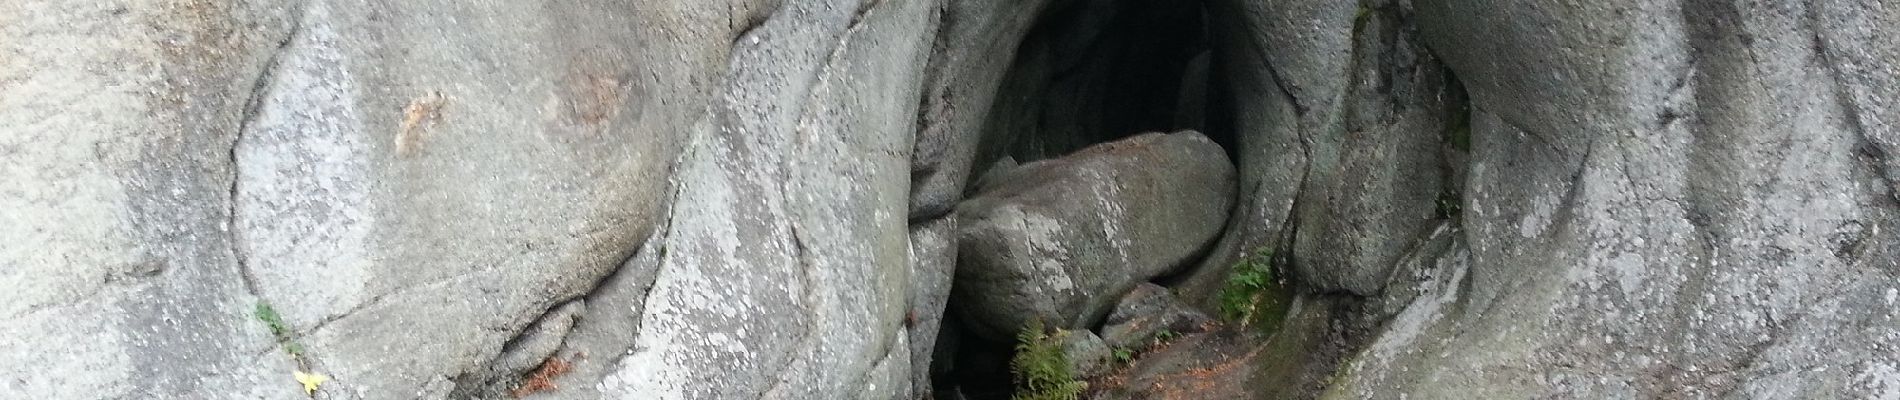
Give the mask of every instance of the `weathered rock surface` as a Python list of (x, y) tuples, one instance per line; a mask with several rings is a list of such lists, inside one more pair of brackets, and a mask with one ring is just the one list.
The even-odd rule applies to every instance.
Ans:
[(1340, 135), (1339, 107), (1350, 74), (1353, 41), (1354, 1), (1302, 0), (1271, 3), (1241, 0), (1210, 0), (1207, 4), (1215, 51), (1213, 72), (1226, 78), (1221, 88), (1231, 97), (1234, 154), (1239, 174), (1239, 198), (1222, 239), (1200, 267), (1168, 286), (1176, 288), (1188, 302), (1209, 309), (1234, 263), (1257, 250), (1275, 248), (1292, 234), (1288, 221), (1293, 218), (1294, 203), (1305, 181), (1311, 138)]
[(906, 329), (910, 346), (911, 376), (911, 389), (907, 397), (915, 399), (928, 398), (934, 391), (930, 377), (933, 370), (934, 356), (942, 346), (954, 346), (954, 343), (939, 344), (938, 339), (946, 321), (946, 308), (953, 282), (957, 256), (955, 242), (957, 231), (956, 217), (949, 216), (935, 220), (911, 225), (910, 234), (910, 300), (906, 318)]
[(1062, 339), (1061, 345), (1071, 370), (1080, 378), (1097, 376), (1109, 371), (1112, 366), (1112, 351), (1102, 338), (1091, 331), (1085, 330), (1066, 331)]
[(1443, 195), (1456, 193), (1446, 182), (1453, 169), (1441, 160), (1451, 144), (1447, 137), (1459, 99), (1451, 93), (1449, 75), (1415, 39), (1414, 27), (1401, 22), (1394, 12), (1366, 12), (1355, 19), (1353, 79), (1344, 92), (1337, 130), (1305, 134), (1307, 166), (1293, 214), (1292, 253), (1299, 260), (1293, 265), (1305, 283), (1322, 290), (1341, 290), (1361, 295), (1379, 294), (1401, 255), (1413, 247), (1416, 238), (1438, 223), (1439, 211), (1434, 202)]
[(919, 1), (785, 2), (736, 38), (722, 92), (698, 124), (674, 177), (680, 183), (656, 280), (648, 292), (632, 348), (600, 383), (605, 398), (894, 398), (910, 391), (908, 334), (903, 329), (910, 288), (906, 220), (908, 160), (921, 72), (934, 25), (932, 4)]
[[(359, 3), (76, 2), (8, 2), (1, 34), (6, 104), (0, 106), (7, 146), (4, 204), (5, 282), (32, 290), (5, 296), (7, 343), (0, 351), (9, 394), (46, 398), (292, 396), (291, 363), (249, 311), (262, 302), (279, 311), (306, 353), (296, 362), (334, 377), (325, 394), (348, 397), (438, 396), (448, 380), (482, 367), (512, 335), (555, 305), (584, 293), (630, 254), (658, 218), (668, 167), (684, 136), (673, 133), (705, 99), (725, 34), (703, 30), (650, 46), (622, 47), (713, 15), (702, 9), (661, 14), (591, 2), (548, 6), (449, 2)], [(84, 343), (101, 353), (53, 355), (35, 350), (62, 343)], [(594, 29), (617, 18), (651, 19), (653, 23)], [(84, 52), (46, 43), (87, 42)], [(657, 92), (679, 101), (650, 101)]]
[(981, 129), (1000, 88), (1003, 77), (1016, 57), (1016, 49), (1035, 22), (1052, 4), (1063, 0), (962, 0), (944, 2), (940, 28), (934, 45), (937, 51), (931, 57), (926, 70), (918, 127), (913, 153), (910, 216), (914, 218), (932, 217), (950, 213), (961, 199), (975, 169), (980, 165), (978, 149), (982, 141)]
[(1104, 322), (1100, 335), (1109, 346), (1120, 348), (1136, 348), (1147, 344), (1165, 332), (1169, 335), (1204, 332), (1213, 326), (1214, 320), (1177, 299), (1164, 287), (1148, 283), (1141, 283), (1124, 295)]
[[(932, 386), (930, 369), (961, 342), (994, 347), (1030, 316), (1082, 332), (1107, 315), (1107, 343), (1154, 336), (1149, 320), (1197, 320), (1175, 302), (1109, 311), (1129, 288), (1157, 278), (1185, 303), (1211, 310), (1235, 260), (1265, 249), (1300, 294), (1277, 333), (1198, 333), (1145, 353), (1099, 395), (1111, 398), (1900, 398), (1900, 69), (1900, 10), (1884, 0), (1337, 1), (1319, 0), (1173, 2), (1114, 0), (812, 0), (479, 2), (0, 0), (0, 285), (0, 398), (307, 398), (291, 371), (326, 374), (317, 399), (509, 398), (531, 381), (553, 384), (528, 398), (787, 399), (994, 397), (1008, 385)], [(1201, 125), (1225, 150), (1196, 134), (1136, 136), (1142, 147), (1194, 149), (1125, 158), (1129, 143), (1099, 146), (1074, 157), (978, 171), (1007, 156), (1029, 161), (1145, 130)], [(971, 350), (974, 368), (1008, 361), (1006, 352)], [(262, 304), (282, 315), (282, 336), (254, 315)], [(945, 320), (946, 295), (967, 308)], [(552, 359), (566, 372), (532, 377)]]
[(1183, 89), (1204, 82), (1207, 75), (1188, 74), (1191, 57), (1205, 48), (1203, 13), (1194, 3), (1114, 0), (962, 0), (945, 2), (944, 26), (938, 38), (939, 52), (933, 57), (928, 72), (913, 169), (913, 219), (945, 214), (969, 192), (972, 181), (994, 160), (1007, 156), (1028, 160), (1056, 157), (1094, 144), (1148, 131), (1170, 131), (1197, 126), (1174, 124)]
[[(1258, 247), (1279, 250), (1306, 291), (1375, 295), (1363, 307), (1323, 322), (1367, 329), (1329, 344), (1364, 349), (1333, 383), (1336, 398), (1467, 397), (1604, 397), (1875, 398), (1900, 393), (1889, 353), (1899, 341), (1890, 299), (1896, 289), (1895, 198), (1890, 120), (1895, 71), (1868, 67), (1871, 60), (1896, 54), (1891, 42), (1869, 39), (1900, 27), (1892, 10), (1857, 1), (1775, 5), (1691, 1), (1651, 3), (1609, 2), (1574, 8), (1533, 2), (1370, 3), (1356, 14), (1324, 11), (1296, 26), (1284, 22), (1303, 12), (1334, 7), (1334, 2), (1283, 3), (1273, 12), (1248, 2), (1214, 2), (1216, 35), (1235, 83), (1242, 191), (1262, 190), (1237, 207), (1234, 226), (1197, 274), (1169, 284), (1209, 307), (1225, 265)], [(1315, 67), (1340, 68), (1359, 78), (1334, 86), (1310, 73)], [(1457, 196), (1434, 207), (1423, 206), (1426, 186)], [(1388, 115), (1390, 129), (1362, 131), (1367, 115)], [(1440, 56), (1456, 80), (1431, 79)], [(1470, 117), (1458, 110), (1462, 91), (1470, 92)], [(1420, 169), (1446, 171), (1442, 178), (1410, 177)], [(1423, 146), (1432, 133), (1441, 133), (1444, 145)], [(1407, 141), (1409, 150), (1378, 150), (1382, 146)], [(1437, 207), (1443, 222), (1418, 217)]]
[(1617, 397), (1878, 398), (1900, 395), (1900, 363), (1891, 355), (1900, 338), (1895, 308), (1900, 278), (1900, 204), (1894, 197), (1889, 149), (1894, 134), (1866, 122), (1894, 114), (1893, 69), (1869, 69), (1864, 61), (1894, 54), (1893, 41), (1870, 38), (1900, 33), (1900, 15), (1872, 0), (1767, 4), (1721, 1), (1688, 1), (1662, 4), (1598, 3), (1576, 8), (1536, 3), (1419, 3), (1419, 23), (1432, 44), (1465, 82), (1473, 100), (1472, 161), (1462, 220), (1466, 241), (1439, 255), (1436, 288), (1404, 309), (1339, 382), (1340, 397)]
[(1329, 365), (1336, 364), (1345, 350), (1336, 344), (1342, 335), (1332, 322), (1346, 315), (1340, 309), (1343, 297), (1309, 297), (1293, 303), (1285, 323), (1289, 328), (1264, 337), (1250, 327), (1228, 325), (1209, 332), (1186, 334), (1174, 339), (1136, 348), (1133, 360), (1112, 375), (1093, 380), (1090, 398), (1139, 400), (1252, 399), (1260, 400), (1314, 398), (1323, 392), (1330, 372)]
[(1191, 302), (1207, 306), (1233, 262), (1262, 249), (1279, 249), (1299, 259), (1292, 265), (1304, 283), (1318, 290), (1373, 295), (1380, 291), (1398, 258), (1440, 217), (1434, 200), (1455, 190), (1455, 167), (1444, 160), (1458, 150), (1447, 139), (1463, 102), (1447, 73), (1417, 39), (1416, 27), (1398, 13), (1396, 6), (1355, 6), (1352, 2), (1300, 1), (1273, 4), (1241, 1), (1215, 1), (1209, 6), (1230, 12), (1215, 14), (1214, 28), (1229, 60), (1221, 65), (1234, 80), (1235, 126), (1244, 202), (1237, 208), (1221, 246), (1194, 275), (1172, 283)]
[(953, 291), (972, 330), (993, 340), (1006, 340), (1029, 321), (1038, 318), (1055, 327), (1069, 329), (1088, 328), (1106, 314), (1123, 292), (1140, 282), (1173, 271), (1193, 260), (1221, 231), (1233, 193), (1233, 172), (1221, 148), (1197, 132), (1187, 131), (1171, 134), (1151, 133), (1091, 147), (1066, 157), (1024, 164), (1009, 171), (981, 193), (960, 205), (957, 214), (960, 220), (957, 283)]
[[(1, 297), (0, 392), (31, 398), (300, 398), (292, 370), (325, 373), (322, 398), (435, 398), (498, 395), (512, 374), (542, 358), (586, 354), (560, 382), (560, 397), (702, 398), (744, 396), (791, 398), (899, 397), (910, 391), (909, 335), (901, 328), (909, 295), (905, 217), (915, 109), (938, 15), (935, 1), (581, 2), (484, 4), (460, 2), (5, 2), (0, 18), (0, 213), (0, 281), (23, 290)], [(252, 311), (260, 303), (278, 310), (303, 354), (287, 357)], [(670, 220), (673, 232), (661, 240), (650, 234)], [(590, 306), (548, 313), (583, 297)], [(654, 256), (630, 263), (644, 242)]]

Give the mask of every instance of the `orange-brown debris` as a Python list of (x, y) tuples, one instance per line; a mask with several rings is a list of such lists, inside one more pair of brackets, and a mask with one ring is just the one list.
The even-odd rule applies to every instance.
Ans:
[[(554, 384), (553, 380), (569, 372), (572, 367), (571, 363), (558, 357), (550, 357), (516, 387), (511, 394), (516, 398), (522, 398), (543, 391), (558, 390), (558, 386)], [(577, 353), (576, 358), (580, 358)]]

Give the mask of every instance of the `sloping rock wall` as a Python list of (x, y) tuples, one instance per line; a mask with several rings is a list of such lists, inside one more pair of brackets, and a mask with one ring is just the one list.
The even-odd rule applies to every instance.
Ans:
[[(574, 358), (598, 384), (559, 381), (583, 391), (651, 398), (726, 398), (731, 395), (789, 398), (895, 397), (910, 391), (908, 339), (900, 329), (909, 298), (906, 223), (911, 134), (940, 4), (903, 0), (878, 2), (586, 2), (483, 4), (460, 2), (11, 2), (1, 7), (5, 124), (4, 258), (7, 283), (27, 289), (6, 297), (5, 392), (40, 398), (301, 397), (292, 370), (326, 374), (318, 394), (327, 398), (442, 398), (504, 391), (492, 368), (524, 357)], [(253, 310), (262, 303), (278, 311), (299, 353), (288, 356)], [(551, 354), (567, 332), (622, 332), (569, 344)], [(571, 317), (581, 315), (568, 329), (527, 329), (531, 323)]]
[[(1896, 309), (1900, 296), (1900, 71), (1900, 10), (1880, 0), (1350, 1), (1315, 0), (1149, 3), (1115, 0), (803, 0), (486, 2), (15, 0), (0, 2), (0, 284), (0, 393), (26, 398), (307, 398), (292, 371), (323, 374), (316, 398), (918, 398), (932, 395), (931, 359), (960, 342), (944, 313), (972, 221), (955, 215), (981, 168), (1010, 154), (1024, 163), (1137, 132), (1117, 130), (1157, 119), (1199, 124), (1235, 165), (1234, 203), (1206, 256), (1179, 270), (1141, 274), (1199, 308), (1215, 310), (1232, 264), (1264, 250), (1301, 305), (1276, 335), (1191, 338), (1216, 354), (1249, 354), (1244, 383), (1220, 386), (1263, 397), (1885, 398), (1900, 394)], [(1170, 365), (1196, 365), (1196, 356), (1156, 353)], [(1144, 383), (1174, 376), (1164, 368), (1139, 371)], [(1101, 31), (1146, 25), (1167, 36)]]
[(1453, 259), (1441, 273), (1464, 277), (1464, 282), (1439, 281), (1432, 294), (1408, 306), (1352, 365), (1336, 392), (1348, 398), (1412, 396), (1871, 398), (1899, 394), (1891, 348), (1900, 335), (1893, 305), (1900, 286), (1895, 223), (1900, 222), (1889, 160), (1893, 131), (1871, 122), (1893, 113), (1888, 96), (1894, 71), (1874, 72), (1864, 61), (1893, 54), (1891, 42), (1867, 40), (1866, 32), (1895, 32), (1895, 13), (1872, 2), (1751, 3), (1718, 1), (1603, 3), (1569, 9), (1531, 2), (1418, 4), (1420, 29), (1471, 90), (1473, 151), (1462, 221), (1466, 242), (1437, 257)]

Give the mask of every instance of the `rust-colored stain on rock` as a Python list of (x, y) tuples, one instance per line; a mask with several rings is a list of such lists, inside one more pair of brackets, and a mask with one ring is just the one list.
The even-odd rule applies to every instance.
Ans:
[(433, 91), (428, 94), (411, 100), (408, 105), (404, 108), (402, 120), (394, 141), (396, 152), (400, 157), (412, 154), (420, 144), (423, 127), (440, 119), (440, 112), (447, 102), (447, 98), (438, 91)]

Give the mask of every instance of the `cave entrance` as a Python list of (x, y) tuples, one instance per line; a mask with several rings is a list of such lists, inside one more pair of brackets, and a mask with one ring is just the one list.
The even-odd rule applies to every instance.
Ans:
[[(1017, 46), (1013, 62), (1002, 79), (983, 125), (976, 172), (980, 174), (989, 163), (1007, 157), (1023, 162), (1057, 157), (1097, 144), (1152, 131), (1169, 132), (1185, 129), (1201, 131), (1232, 154), (1236, 147), (1219, 92), (1221, 78), (1212, 70), (1208, 26), (1201, 0), (1055, 0)], [(1014, 395), (1010, 365), (1015, 343), (998, 343), (959, 333), (955, 323), (949, 323), (940, 334), (932, 378), (936, 399), (1009, 399)], [(954, 299), (946, 310), (950, 319), (961, 318)]]
[(1082, 0), (1053, 5), (1018, 45), (1014, 61), (1002, 81), (983, 128), (985, 138), (993, 138), (981, 148), (983, 160), (1008, 156), (1023, 162), (1060, 156), (1088, 146), (1151, 131), (1199, 130), (1231, 150), (1230, 133), (1209, 126), (1210, 49), (1204, 10), (1199, 0)]

